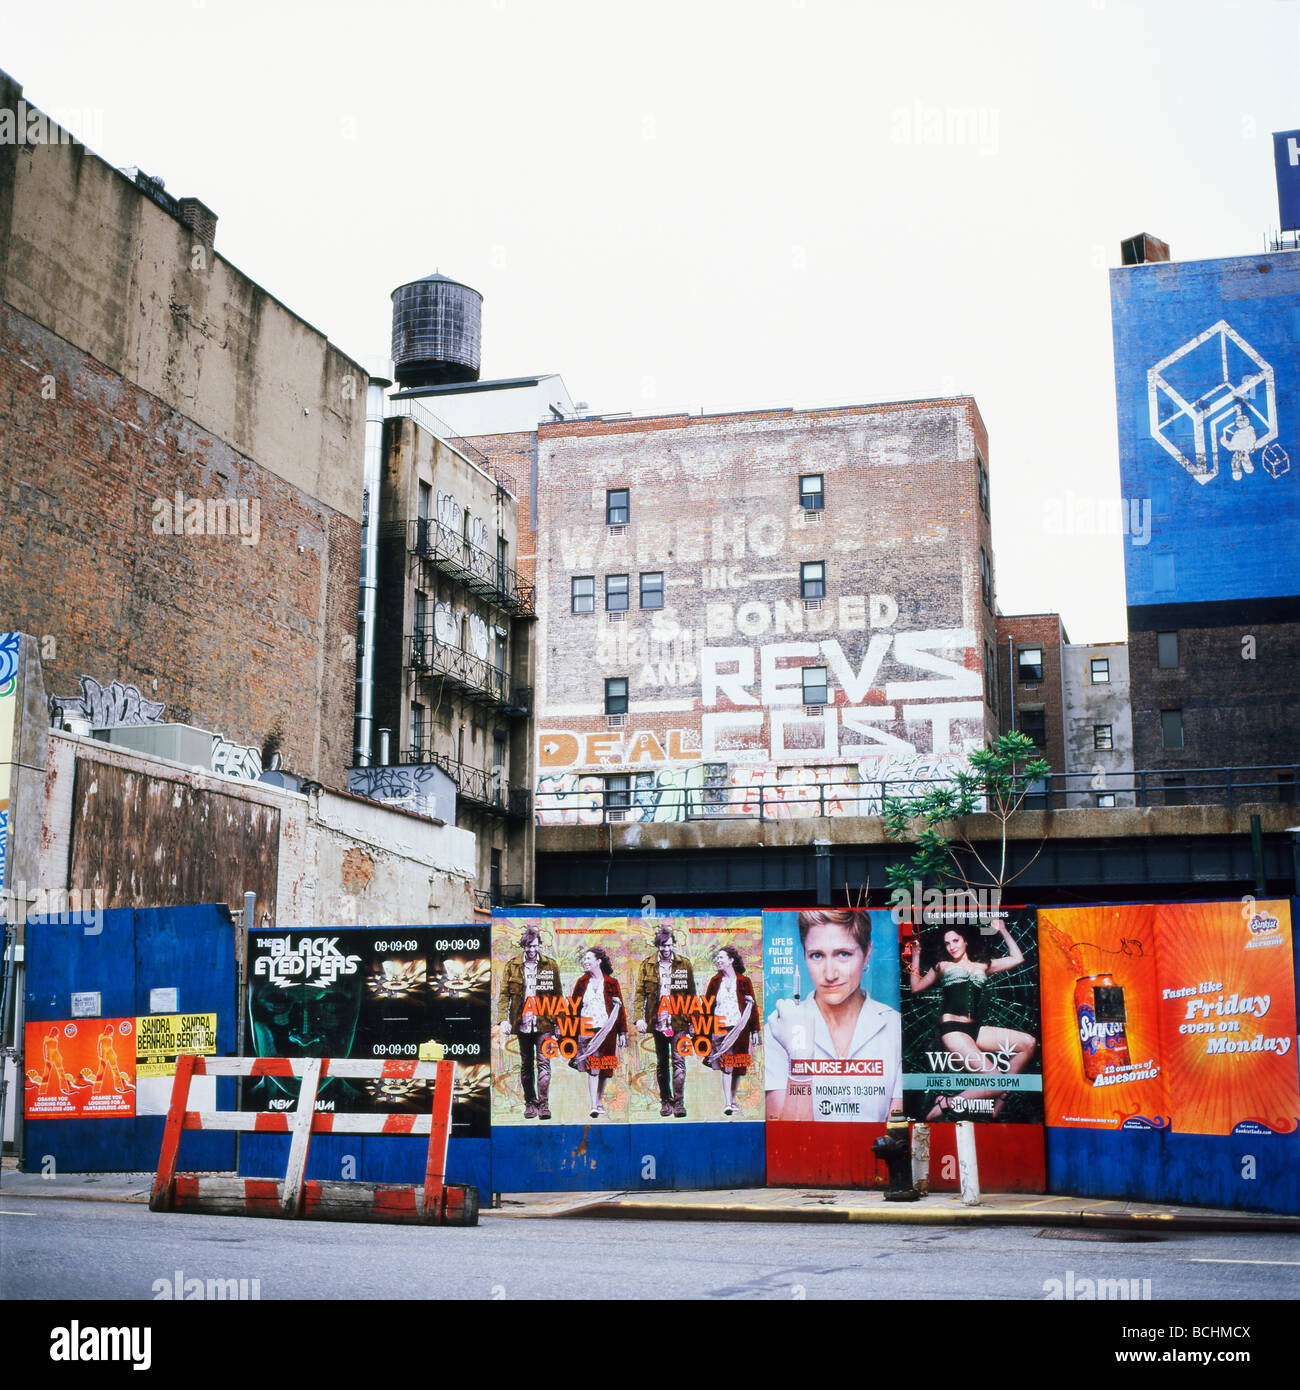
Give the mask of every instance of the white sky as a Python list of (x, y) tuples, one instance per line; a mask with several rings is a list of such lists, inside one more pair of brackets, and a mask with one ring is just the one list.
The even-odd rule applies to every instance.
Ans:
[(1074, 642), (1124, 636), (1122, 538), (1083, 534), (1086, 507), (1119, 492), (1108, 283), (1122, 237), (1146, 230), (1170, 242), (1175, 260), (1254, 253), (1277, 222), (1270, 132), (1300, 127), (1300, 0), (897, 0), (655, 0), (492, 0), (302, 5), (196, 0), (35, 5), (0, 0), (0, 65), (104, 158), (161, 176), (174, 196), (197, 195), (219, 214), (218, 250), (358, 359), (388, 354), (392, 288), (438, 268), (484, 293), (484, 377), (556, 370), (594, 410), (652, 413), (880, 401), (973, 393), (989, 429), (998, 597), (1004, 612), (1060, 610)]

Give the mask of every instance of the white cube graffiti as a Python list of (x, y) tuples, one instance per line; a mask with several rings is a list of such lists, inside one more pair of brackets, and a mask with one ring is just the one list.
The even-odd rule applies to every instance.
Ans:
[(1290, 468), (1284, 449), (1271, 443), (1277, 438), (1277, 403), (1273, 367), (1222, 319), (1151, 367), (1147, 375), (1151, 436), (1201, 485), (1209, 482), (1219, 473), (1221, 448), (1229, 454), (1233, 479), (1254, 471), (1251, 453), (1259, 448), (1266, 471), (1275, 479)]

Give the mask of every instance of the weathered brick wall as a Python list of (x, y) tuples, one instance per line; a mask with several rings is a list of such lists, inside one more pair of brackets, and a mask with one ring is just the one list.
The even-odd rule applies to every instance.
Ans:
[[(1131, 630), (1129, 643), (1135, 756), (1138, 767), (1177, 773), (1191, 768), (1248, 767), (1300, 763), (1300, 623), (1240, 623), (1209, 627), (1168, 628), (1177, 631), (1179, 664), (1175, 669), (1159, 668), (1156, 631)], [(1181, 750), (1162, 747), (1161, 712), (1164, 708), (1182, 710), (1184, 746)], [(1237, 799), (1272, 800), (1275, 795), (1267, 790), (1248, 797), (1243, 789)], [(1255, 779), (1242, 775), (1239, 781), (1275, 782), (1275, 772)]]
[[(360, 524), (299, 490), (13, 308), (0, 304), (0, 584), (9, 626), (44, 638), (43, 665), (50, 694), (75, 696), (83, 673), (107, 686), (115, 678), (166, 704), (165, 719), (198, 725), (257, 748), (278, 731), (286, 767), (343, 787), (351, 753)], [(239, 534), (160, 534), (160, 498), (173, 511), (178, 489), (185, 500), (230, 499), (246, 504), (241, 516), (249, 545)]]
[[(538, 808), (542, 824), (599, 815), (592, 793), (610, 773), (642, 773), (632, 819), (677, 819), (692, 788), (697, 806), (727, 801), (738, 811), (758, 780), (787, 783), (782, 804), (862, 813), (868, 809), (861, 781), (941, 773), (994, 728), (982, 682), (985, 644), (994, 641), (993, 619), (981, 596), (979, 551), (989, 553), (988, 522), (979, 505), (975, 453), (987, 461), (987, 441), (973, 401), (962, 399), (801, 412), (765, 411), (726, 416), (564, 422), (539, 426), (536, 549), (539, 604)], [(826, 666), (830, 693), (822, 716), (804, 716), (799, 667)], [(624, 729), (610, 728), (604, 710), (605, 678), (627, 676), (631, 701)], [(800, 597), (800, 563), (824, 561), (826, 585), (821, 611), (806, 611)], [(826, 503), (820, 523), (809, 525), (799, 504), (799, 477), (822, 474)], [(605, 577), (627, 573), (631, 598), (625, 621), (609, 622), (605, 609)], [(606, 490), (630, 490), (630, 520), (622, 536), (605, 523)], [(639, 607), (639, 575), (664, 573), (664, 608), (653, 612)], [(595, 613), (571, 612), (573, 577), (595, 577)]]

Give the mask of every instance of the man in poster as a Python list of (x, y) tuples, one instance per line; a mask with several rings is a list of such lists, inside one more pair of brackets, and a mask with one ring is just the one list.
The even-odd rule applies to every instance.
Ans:
[(503, 1038), (514, 1032), (519, 1040), (526, 1119), (550, 1120), (549, 1097), (551, 1078), (550, 1060), (541, 1049), (542, 1039), (555, 1031), (555, 1008), (540, 1012), (536, 1002), (544, 996), (559, 1001), (563, 996), (559, 968), (554, 960), (541, 954), (541, 932), (535, 927), (524, 928), (519, 943), (522, 952), (508, 961), (498, 1000), (498, 1012), (503, 1016), (498, 1028)]
[(672, 928), (662, 925), (655, 932), (655, 953), (644, 958), (640, 964), (633, 1009), (638, 1033), (651, 1032), (655, 1042), (657, 1079), (661, 1102), (660, 1117), (687, 1117), (684, 1099), (686, 1056), (677, 1047), (677, 1040), (690, 1035), (689, 1005), (696, 992), (693, 970), (689, 959), (674, 952)]

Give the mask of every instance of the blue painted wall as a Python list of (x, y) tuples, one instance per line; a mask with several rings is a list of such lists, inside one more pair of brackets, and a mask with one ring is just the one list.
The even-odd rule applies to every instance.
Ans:
[[(1279, 597), (1300, 594), (1300, 549), (1294, 542), (1300, 526), (1300, 256), (1280, 253), (1209, 261), (1158, 263), (1112, 270), (1111, 291), (1122, 493), (1131, 520), (1134, 502), (1150, 500), (1150, 535), (1127, 534), (1124, 544), (1128, 606)], [(1217, 467), (1217, 474), (1200, 482), (1153, 437), (1148, 372), (1221, 322), (1242, 342), (1219, 330), (1158, 374), (1182, 399), (1209, 409), (1203, 440), (1204, 474)], [(1251, 352), (1272, 368), (1277, 438), (1266, 445), (1269, 385), (1261, 380), (1241, 403), (1261, 443), (1248, 455), (1254, 471), (1233, 479), (1232, 450), (1222, 440), (1236, 414), (1231, 390), (1261, 371)], [(1164, 436), (1195, 466), (1197, 448), (1188, 420), (1170, 395), (1157, 391), (1157, 411)]]
[[(26, 1020), (30, 1023), (68, 1019), (72, 992), (100, 991), (102, 1018), (147, 1016), (151, 988), (177, 987), (179, 1012), (215, 1012), (218, 1017), (217, 1053), (230, 1055), (236, 1051), (235, 927), (229, 916), (215, 905), (161, 909), (121, 909), (102, 912), (102, 931), (88, 933), (84, 923), (40, 916), (27, 918)], [(130, 1118), (52, 1119), (26, 1122), (23, 1170), (40, 1172), (47, 1157), (52, 1157), (57, 1172), (142, 1171), (156, 1169), (165, 1119), (162, 1115)], [(182, 1170), (233, 1170), (234, 1135), (192, 1132), (183, 1136), (179, 1160)], [(221, 1080), (217, 1088), (218, 1108), (234, 1108), (234, 1080)]]

